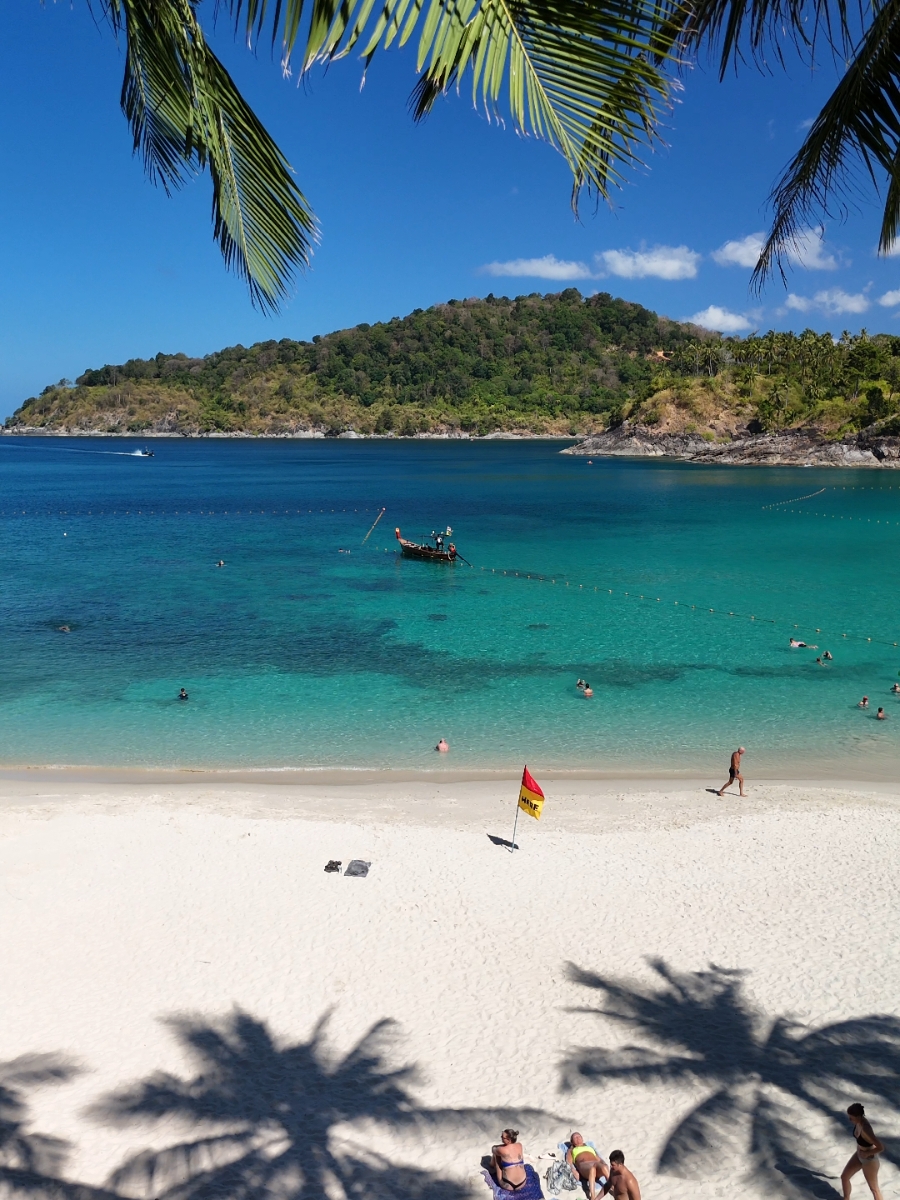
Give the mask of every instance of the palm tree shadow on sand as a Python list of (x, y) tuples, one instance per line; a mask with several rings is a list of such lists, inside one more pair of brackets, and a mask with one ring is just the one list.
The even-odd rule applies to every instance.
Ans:
[(455, 1128), (486, 1130), (508, 1115), (492, 1110), (427, 1109), (417, 1105), (408, 1089), (417, 1074), (412, 1066), (390, 1069), (386, 1064), (396, 1040), (393, 1022), (378, 1021), (345, 1057), (332, 1054), (325, 1037), (328, 1015), (320, 1020), (308, 1041), (280, 1046), (265, 1024), (239, 1011), (215, 1022), (176, 1018), (168, 1022), (197, 1071), (191, 1079), (160, 1073), (133, 1087), (114, 1094), (92, 1108), (91, 1116), (116, 1124), (177, 1119), (196, 1135), (163, 1149), (136, 1153), (115, 1172), (109, 1183), (120, 1194), (166, 1200), (269, 1200), (364, 1196), (373, 1200), (459, 1200), (470, 1195), (469, 1187), (439, 1177), (435, 1171), (396, 1165), (368, 1148), (351, 1127), (376, 1124), (393, 1128), (451, 1132)]
[[(847, 1144), (846, 1104), (858, 1099), (889, 1109), (893, 1117), (900, 1108), (900, 1019), (891, 1015), (872, 1015), (810, 1029), (785, 1017), (769, 1017), (753, 1007), (742, 991), (745, 972), (712, 966), (706, 971), (678, 973), (660, 959), (649, 960), (659, 982), (649, 987), (596, 975), (569, 964), (569, 979), (600, 994), (599, 1005), (573, 1010), (596, 1015), (637, 1036), (639, 1043), (612, 1049), (593, 1047), (570, 1052), (563, 1064), (564, 1087), (580, 1082), (697, 1083), (709, 1087), (711, 1093), (675, 1126), (660, 1153), (657, 1170), (686, 1179), (699, 1179), (715, 1172), (726, 1155), (743, 1155), (754, 1180), (776, 1196), (838, 1200), (842, 1193), (810, 1158), (816, 1130), (827, 1129)], [(900, 1139), (886, 1139), (886, 1158), (900, 1166)]]
[(70, 1146), (64, 1140), (30, 1130), (26, 1093), (33, 1088), (65, 1083), (78, 1073), (78, 1069), (65, 1059), (55, 1054), (31, 1054), (0, 1064), (0, 1195), (45, 1200), (111, 1200), (109, 1192), (64, 1179), (62, 1173)]

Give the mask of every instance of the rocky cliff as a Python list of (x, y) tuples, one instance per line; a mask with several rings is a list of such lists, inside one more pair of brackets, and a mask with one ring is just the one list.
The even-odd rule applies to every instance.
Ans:
[(651, 427), (626, 422), (618, 427), (590, 437), (561, 453), (594, 457), (619, 456), (669, 457), (697, 463), (737, 465), (784, 465), (900, 468), (900, 437), (881, 436), (869, 429), (835, 442), (816, 429), (795, 429), (761, 434), (739, 433), (729, 441), (712, 442), (697, 434), (656, 433)]

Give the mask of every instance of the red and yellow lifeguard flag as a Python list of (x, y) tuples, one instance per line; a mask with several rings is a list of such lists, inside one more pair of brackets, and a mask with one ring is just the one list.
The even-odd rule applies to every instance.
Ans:
[(529, 815), (536, 819), (540, 819), (545, 799), (543, 791), (531, 775), (526, 766), (523, 771), (522, 781), (519, 794), (518, 807)]

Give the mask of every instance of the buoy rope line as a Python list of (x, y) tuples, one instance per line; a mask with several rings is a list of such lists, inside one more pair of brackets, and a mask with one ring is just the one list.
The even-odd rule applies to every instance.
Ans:
[(900, 520), (889, 520), (885, 518), (875, 518), (859, 516), (848, 516), (831, 513), (822, 513), (799, 509), (780, 510), (785, 515), (799, 515), (819, 517), (841, 521), (854, 521), (858, 523), (874, 523), (878, 525), (895, 526), (900, 525)]
[[(539, 573), (481, 566), (478, 570), (499, 577), (559, 585), (576, 592), (605, 594), (636, 602), (646, 602), (676, 607), (680, 610), (782, 627), (790, 630), (809, 631), (808, 636), (814, 634), (891, 647), (898, 647), (900, 641), (874, 637), (852, 633), (832, 633), (820, 627), (814, 627), (790, 622), (782, 618), (777, 619), (689, 603), (677, 600), (672, 601), (651, 593), (643, 593), (633, 590), (616, 590), (591, 584), (578, 583), (561, 575), (546, 575)], [(398, 554), (394, 547), (374, 547), (373, 549), (389, 553)]]
[(819, 490), (808, 495), (761, 506), (763, 510), (775, 509), (789, 504), (798, 503), (822, 494), (829, 489), (824, 487)]
[(195, 515), (206, 516), (227, 516), (310, 515), (369, 512), (377, 510), (369, 507), (355, 508), (294, 510), (290, 509), (260, 510), (253, 509), (229, 510), (122, 510), (117, 509), (65, 510), (18, 510), (0, 511), (0, 518), (22, 516), (44, 517), (125, 516), (157, 516), (162, 517)]

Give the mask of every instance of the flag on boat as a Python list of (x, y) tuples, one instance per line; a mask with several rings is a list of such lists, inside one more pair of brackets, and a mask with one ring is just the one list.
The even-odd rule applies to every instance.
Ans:
[(540, 819), (545, 799), (543, 792), (528, 770), (527, 765), (523, 771), (522, 781), (519, 794), (518, 807), (528, 814), (536, 819)]

